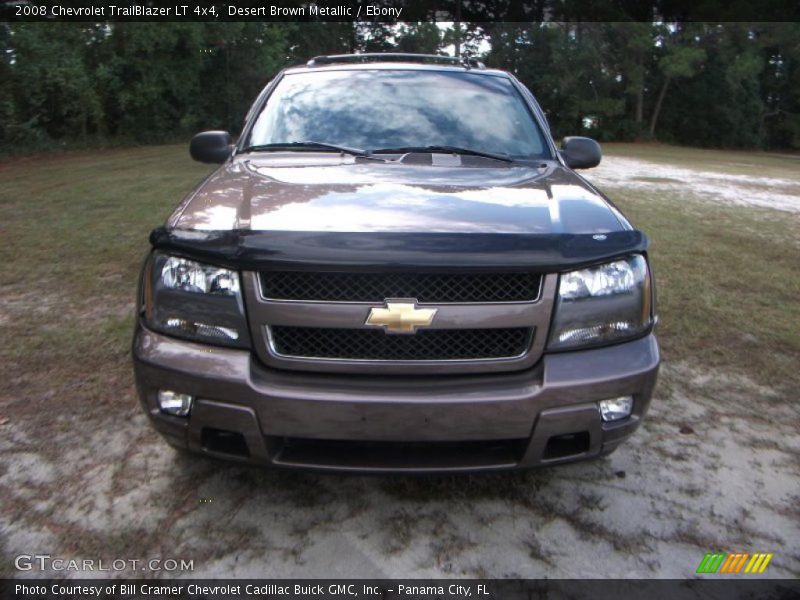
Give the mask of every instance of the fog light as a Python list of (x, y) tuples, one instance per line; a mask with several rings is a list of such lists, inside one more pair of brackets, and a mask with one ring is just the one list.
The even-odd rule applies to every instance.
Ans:
[(602, 420), (607, 422), (620, 420), (626, 418), (631, 414), (633, 406), (633, 400), (632, 396), (624, 396), (611, 399), (603, 400), (599, 402), (599, 409), (601, 414)]
[(170, 390), (159, 390), (158, 395), (158, 401), (160, 410), (165, 413), (176, 416), (183, 417), (188, 416), (191, 409), (193, 397), (191, 395), (178, 393)]
[(225, 341), (232, 340), (236, 341), (239, 337), (238, 332), (234, 329), (217, 325), (191, 321), (179, 318), (168, 318), (166, 321), (166, 327), (191, 336), (200, 336), (220, 339)]

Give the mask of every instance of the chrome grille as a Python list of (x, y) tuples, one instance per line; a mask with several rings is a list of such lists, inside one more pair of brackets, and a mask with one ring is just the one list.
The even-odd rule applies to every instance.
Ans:
[(539, 297), (541, 278), (539, 274), (524, 272), (494, 273), (424, 273), (402, 272), (374, 272), (272, 271), (261, 273), (260, 279), (262, 295), (266, 298), (281, 300), (300, 300), (338, 302), (382, 302), (387, 298), (414, 298), (423, 303), (471, 303), (535, 301)]
[[(533, 274), (522, 272), (487, 273), (431, 271), (411, 273), (361, 271), (354, 269), (335, 272), (307, 271), (264, 270), (243, 272), (242, 279), (252, 337), (257, 356), (268, 367), (300, 371), (378, 375), (401, 374), (467, 374), (509, 372), (533, 367), (542, 356), (551, 318), (558, 282), (558, 274)], [(417, 328), (415, 334), (392, 334), (366, 323), (373, 309), (387, 307), (388, 301), (416, 303), (418, 307), (436, 309), (436, 314), (430, 326)], [(469, 289), (454, 291), (449, 286), (457, 277)], [(404, 287), (390, 287), (380, 282), (404, 282)], [(488, 291), (475, 283), (488, 281)], [(479, 299), (483, 301), (462, 302), (467, 299)], [(350, 287), (352, 281), (362, 285)]]
[(270, 330), (271, 343), (275, 353), (282, 356), (325, 359), (362, 360), (416, 361), (497, 359), (519, 357), (528, 352), (533, 336), (533, 328), (473, 329), (441, 329), (421, 330), (412, 335), (390, 335), (381, 330), (304, 327), (272, 326)]

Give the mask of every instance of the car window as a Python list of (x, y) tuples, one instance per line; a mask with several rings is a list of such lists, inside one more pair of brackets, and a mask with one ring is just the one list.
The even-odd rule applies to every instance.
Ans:
[(541, 158), (548, 155), (548, 150), (537, 124), (521, 96), (508, 78), (465, 72), (402, 70), (339, 70), (288, 74), (280, 81), (259, 115), (248, 140), (248, 145), (314, 141), (366, 149), (438, 145), (453, 146), (526, 158)]

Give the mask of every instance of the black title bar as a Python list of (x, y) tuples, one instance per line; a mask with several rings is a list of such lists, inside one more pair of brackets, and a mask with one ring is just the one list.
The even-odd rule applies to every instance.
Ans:
[(713, 22), (786, 21), (800, 21), (800, 4), (794, 0), (762, 0), (723, 2), (716, 0), (417, 0), (321, 0), (314, 2), (303, 0), (242, 0), (222, 2), (202, 0), (177, 0), (170, 2), (115, 0), (3, 0), (0, 6), (0, 21), (17, 22), (75, 21), (82, 22), (167, 21), (247, 21), (302, 22), (337, 21), (389, 22), (452, 21), (475, 22), (606, 21), (709, 21)]

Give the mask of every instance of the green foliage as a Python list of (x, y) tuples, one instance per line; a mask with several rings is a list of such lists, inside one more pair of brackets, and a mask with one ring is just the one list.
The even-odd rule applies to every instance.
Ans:
[(203, 128), (222, 128), (238, 133), (250, 104), (266, 83), (283, 67), (304, 62), (315, 55), (359, 51), (389, 51), (443, 53), (458, 46), (464, 55), (479, 56), (491, 66), (510, 70), (538, 97), (556, 137), (583, 133), (604, 140), (630, 140), (645, 137), (686, 144), (731, 147), (800, 148), (800, 23), (653, 24), (645, 22), (528, 22), (486, 23), (466, 22), (444, 29), (433, 23), (270, 23), (248, 22), (202, 23), (36, 23), (0, 24), (0, 153), (97, 143), (153, 142), (182, 139)]
[(414, 52), (428, 54), (438, 54), (442, 48), (443, 40), (443, 34), (435, 23), (427, 22), (422, 23), (404, 24), (399, 27), (397, 33), (396, 46), (396, 50), (400, 52)]
[(689, 46), (674, 46), (663, 56), (659, 62), (659, 67), (665, 77), (674, 78), (679, 78), (690, 77), (694, 75), (699, 64), (706, 58), (705, 49)]
[(4, 132), (10, 140), (19, 142), (30, 136), (42, 139), (70, 136), (85, 138), (103, 119), (101, 104), (86, 59), (93, 43), (93, 30), (80, 25), (59, 23), (46, 28), (31, 24), (22, 24), (7, 32), (5, 43), (13, 43), (14, 52), (12, 57), (5, 53), (10, 62), (4, 65), (4, 75), (10, 84), (3, 95), (3, 112), (9, 120), (5, 121)]
[(0, 92), (0, 146), (43, 147), (62, 141), (73, 142), (91, 137), (144, 142), (157, 142), (186, 136), (202, 128), (226, 128), (236, 132), (254, 96), (291, 58), (290, 36), (295, 32), (295, 24), (275, 25), (256, 23), (128, 23), (93, 27), (80, 24), (36, 24), (7, 25), (0, 33), (8, 60), (0, 66), (2, 77), (12, 83)]

